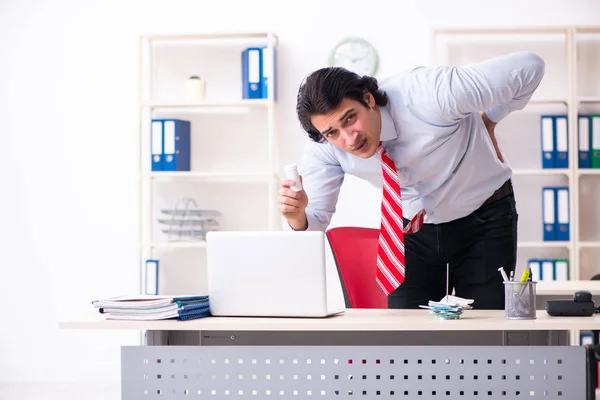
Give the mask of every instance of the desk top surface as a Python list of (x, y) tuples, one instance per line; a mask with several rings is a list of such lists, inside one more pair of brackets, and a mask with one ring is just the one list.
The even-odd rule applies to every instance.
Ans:
[(590, 317), (553, 317), (548, 315), (545, 310), (537, 310), (537, 320), (505, 320), (503, 310), (466, 310), (459, 320), (437, 320), (425, 310), (357, 309), (348, 309), (342, 314), (324, 318), (275, 318), (253, 317), (209, 317), (188, 321), (167, 320), (151, 321), (135, 321), (107, 320), (95, 310), (80, 318), (64, 320), (59, 323), (60, 329), (115, 329), (160, 330), (223, 331), (395, 331), (465, 331), (470, 330), (491, 331), (514, 330), (600, 330), (600, 313)]

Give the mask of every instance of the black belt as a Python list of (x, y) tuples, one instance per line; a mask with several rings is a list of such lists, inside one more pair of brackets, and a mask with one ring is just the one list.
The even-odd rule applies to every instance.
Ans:
[(513, 194), (513, 188), (511, 180), (509, 179), (486, 200), (482, 205), (482, 207), (489, 204)]

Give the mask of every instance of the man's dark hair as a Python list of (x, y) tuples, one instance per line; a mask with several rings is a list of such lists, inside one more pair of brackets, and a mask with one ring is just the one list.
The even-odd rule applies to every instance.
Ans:
[(364, 99), (365, 92), (371, 92), (378, 106), (385, 106), (388, 102), (388, 98), (385, 92), (379, 88), (377, 80), (369, 76), (360, 76), (355, 73), (340, 67), (330, 67), (317, 70), (309, 75), (299, 89), (297, 97), (297, 114), (302, 127), (313, 141), (322, 143), (325, 139), (310, 121), (310, 117), (314, 115), (326, 114), (337, 108), (345, 97), (355, 100), (368, 107), (368, 103)]

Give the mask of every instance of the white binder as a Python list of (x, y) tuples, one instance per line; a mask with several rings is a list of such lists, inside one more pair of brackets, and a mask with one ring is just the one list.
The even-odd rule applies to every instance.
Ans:
[(558, 281), (565, 281), (569, 280), (568, 273), (568, 262), (565, 260), (555, 260), (554, 265), (555, 280)]
[(541, 278), (542, 276), (541, 272), (542, 272), (540, 260), (534, 259), (532, 259), (528, 261), (528, 266), (531, 270), (532, 274), (532, 281), (536, 281), (538, 282), (542, 280)]
[(542, 116), (541, 121), (541, 129), (542, 163), (542, 168), (555, 168), (554, 151), (554, 118), (549, 116)]
[(552, 241), (556, 240), (555, 213), (555, 190), (552, 188), (543, 188), (543, 199), (542, 203), (543, 207), (542, 213), (543, 223), (543, 230), (544, 228), (543, 237), (543, 241)]
[(555, 120), (556, 128), (556, 147), (555, 168), (568, 168), (568, 131), (567, 116), (557, 116)]
[(554, 279), (554, 261), (552, 260), (542, 260), (542, 281), (553, 281)]

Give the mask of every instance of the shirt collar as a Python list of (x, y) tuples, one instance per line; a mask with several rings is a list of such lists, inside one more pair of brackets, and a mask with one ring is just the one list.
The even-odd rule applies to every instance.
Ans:
[(381, 116), (381, 132), (380, 139), (382, 142), (385, 141), (394, 140), (398, 137), (393, 120), (390, 113), (388, 104), (385, 106), (380, 106), (379, 108)]

